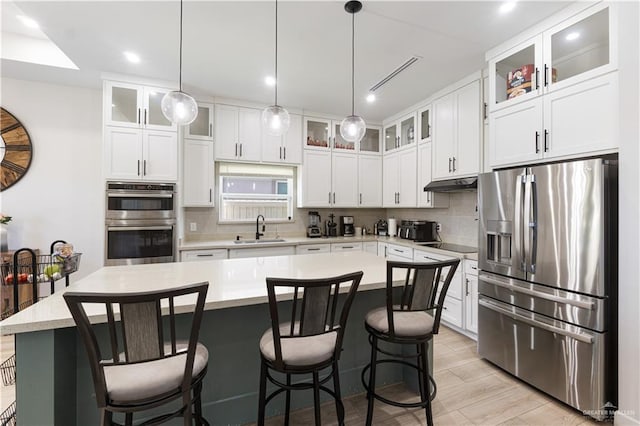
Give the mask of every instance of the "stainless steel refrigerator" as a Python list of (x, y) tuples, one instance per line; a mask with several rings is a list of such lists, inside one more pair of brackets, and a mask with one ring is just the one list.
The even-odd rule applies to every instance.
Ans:
[(479, 291), (478, 350), (481, 356), (537, 388), (593, 417), (603, 419), (616, 403), (617, 363), (617, 163), (614, 157), (585, 160), (498, 171), (480, 175), (478, 181), (480, 226), (479, 245)]

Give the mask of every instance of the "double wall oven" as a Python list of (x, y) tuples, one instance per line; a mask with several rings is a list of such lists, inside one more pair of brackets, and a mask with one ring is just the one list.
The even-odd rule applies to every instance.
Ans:
[(106, 188), (105, 241), (105, 266), (118, 265), (171, 262), (175, 261), (176, 245), (176, 196), (174, 184), (152, 183), (107, 182)]

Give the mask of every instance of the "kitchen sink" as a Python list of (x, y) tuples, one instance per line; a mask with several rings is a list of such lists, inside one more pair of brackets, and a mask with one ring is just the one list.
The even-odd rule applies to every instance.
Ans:
[(236, 240), (235, 239), (234, 244), (253, 244), (268, 243), (285, 242), (285, 240), (283, 239), (261, 239), (257, 240), (253, 239), (255, 240)]

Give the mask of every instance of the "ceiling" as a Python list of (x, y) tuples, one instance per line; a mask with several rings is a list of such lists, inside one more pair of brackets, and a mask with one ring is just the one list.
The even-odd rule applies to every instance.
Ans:
[[(367, 1), (355, 18), (355, 112), (370, 122), (379, 122), (476, 70), (485, 67), (485, 52), (565, 7), (569, 2), (520, 0), (510, 14), (499, 14), (501, 1)], [(2, 76), (100, 88), (102, 72), (117, 73), (178, 82), (179, 1), (25, 1), (9, 2), (2, 0), (2, 33), (22, 31), (15, 21), (13, 6), (38, 22), (43, 33), (60, 48), (80, 70), (75, 70), (2, 59)], [(267, 104), (273, 103), (273, 88), (265, 86), (264, 77), (274, 74), (274, 1), (184, 1), (183, 89), (197, 97), (217, 96)], [(288, 107), (343, 116), (350, 113), (351, 53), (351, 16), (344, 11), (343, 2), (327, 1), (280, 1), (278, 5), (278, 103)], [(364, 101), (369, 88), (414, 55), (421, 56), (420, 60), (375, 92), (378, 100), (371, 104)], [(136, 52), (142, 58), (139, 64), (129, 63), (122, 54), (127, 50)]]

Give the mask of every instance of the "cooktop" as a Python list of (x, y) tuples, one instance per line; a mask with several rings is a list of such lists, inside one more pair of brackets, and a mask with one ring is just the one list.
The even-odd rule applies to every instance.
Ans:
[(429, 243), (422, 243), (419, 245), (427, 246), (440, 249), (445, 250), (462, 253), (474, 253), (479, 250), (475, 247), (467, 246), (455, 244), (440, 242), (431, 242)]

